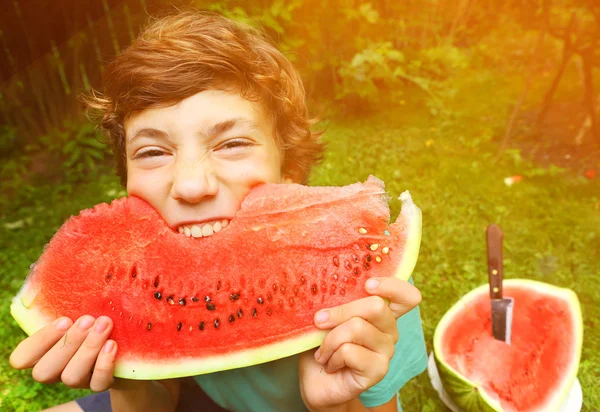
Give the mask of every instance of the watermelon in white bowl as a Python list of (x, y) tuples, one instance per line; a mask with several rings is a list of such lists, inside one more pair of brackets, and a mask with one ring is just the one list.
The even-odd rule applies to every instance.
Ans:
[(428, 367), (429, 378), (444, 404), (454, 412), (488, 411), (575, 412), (581, 410), (582, 400), (581, 388), (577, 376), (583, 340), (583, 325), (580, 305), (576, 294), (571, 290), (536, 281), (520, 279), (504, 280), (504, 294), (514, 299), (511, 345), (493, 338), (491, 330), (491, 309), (488, 284), (478, 287), (460, 299), (441, 319), (434, 334), (433, 350)]

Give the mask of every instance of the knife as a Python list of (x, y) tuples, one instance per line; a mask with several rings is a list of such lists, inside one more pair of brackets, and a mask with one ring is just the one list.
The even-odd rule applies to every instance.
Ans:
[(495, 339), (504, 341), (508, 344), (511, 344), (512, 315), (514, 304), (514, 299), (503, 297), (503, 290), (502, 286), (503, 276), (503, 267), (502, 246), (503, 234), (499, 226), (495, 224), (490, 224), (487, 229), (487, 247), (488, 269), (488, 277), (490, 289), (492, 328), (492, 334)]

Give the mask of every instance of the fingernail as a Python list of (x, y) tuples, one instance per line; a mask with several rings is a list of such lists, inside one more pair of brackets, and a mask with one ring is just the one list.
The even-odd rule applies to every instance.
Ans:
[(70, 327), (71, 323), (69, 319), (64, 317), (58, 319), (54, 322), (55, 326), (56, 329), (60, 331), (65, 331)]
[(376, 279), (369, 279), (368, 281), (367, 279), (366, 285), (367, 289), (373, 290), (377, 288), (379, 284), (379, 281)]
[(111, 340), (110, 340), (105, 343), (103, 350), (105, 353), (109, 353), (112, 352), (115, 346), (115, 342)]
[(317, 313), (316, 317), (316, 321), (320, 323), (324, 323), (325, 322), (329, 319), (329, 315), (328, 311), (321, 311)]
[(315, 352), (314, 357), (316, 361), (319, 361), (321, 355), (320, 348)]
[(94, 331), (97, 333), (102, 333), (106, 330), (108, 326), (108, 322), (104, 319), (98, 319), (95, 324)]
[(90, 328), (94, 322), (94, 319), (90, 317), (86, 317), (79, 319), (78, 324), (78, 325), (81, 330), (86, 330)]

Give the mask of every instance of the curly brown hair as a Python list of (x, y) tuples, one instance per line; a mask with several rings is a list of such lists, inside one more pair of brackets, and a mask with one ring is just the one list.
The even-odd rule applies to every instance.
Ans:
[(130, 46), (105, 68), (103, 75), (104, 93), (94, 92), (83, 98), (92, 116), (97, 118), (102, 129), (110, 138), (121, 182), (125, 187), (127, 178), (124, 122), (134, 112), (161, 105), (175, 103), (202, 91), (212, 89), (235, 91), (248, 100), (260, 103), (272, 118), (275, 142), (283, 154), (282, 174), (296, 182), (306, 183), (312, 167), (322, 159), (325, 146), (320, 140), (321, 133), (309, 130), (316, 120), (309, 117), (303, 84), (299, 73), (289, 60), (271, 44), (264, 33), (215, 13), (195, 10), (188, 10), (158, 18), (147, 27)]

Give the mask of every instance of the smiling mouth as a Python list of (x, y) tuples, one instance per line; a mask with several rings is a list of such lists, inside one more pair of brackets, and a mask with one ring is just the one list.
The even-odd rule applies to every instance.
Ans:
[(201, 237), (207, 237), (219, 232), (223, 229), (227, 227), (230, 221), (229, 219), (222, 219), (212, 222), (208, 222), (199, 224), (195, 224), (181, 225), (178, 229), (179, 233), (183, 234), (188, 237), (200, 238)]

